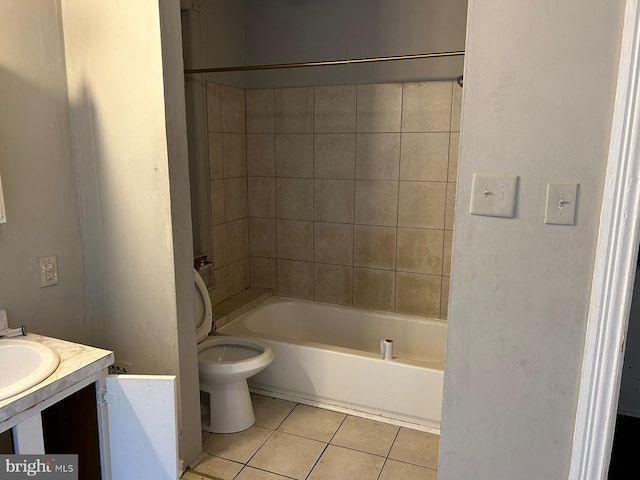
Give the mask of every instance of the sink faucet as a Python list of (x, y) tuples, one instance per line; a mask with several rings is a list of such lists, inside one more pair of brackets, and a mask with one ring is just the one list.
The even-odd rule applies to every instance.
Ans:
[(9, 328), (0, 331), (0, 338), (7, 338), (19, 336), (26, 336), (27, 332), (25, 325), (20, 327), (11, 329)]
[(26, 336), (27, 332), (26, 327), (24, 326), (12, 329), (8, 328), (7, 314), (5, 309), (0, 309), (0, 338), (7, 338), (19, 336)]

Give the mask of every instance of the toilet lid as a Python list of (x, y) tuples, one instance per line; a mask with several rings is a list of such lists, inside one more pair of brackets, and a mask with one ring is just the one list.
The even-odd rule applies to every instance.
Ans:
[(194, 274), (195, 290), (194, 294), (195, 306), (195, 313), (194, 317), (196, 330), (196, 336), (197, 342), (199, 342), (208, 336), (212, 329), (212, 308), (211, 303), (206, 285), (198, 272), (194, 268)]

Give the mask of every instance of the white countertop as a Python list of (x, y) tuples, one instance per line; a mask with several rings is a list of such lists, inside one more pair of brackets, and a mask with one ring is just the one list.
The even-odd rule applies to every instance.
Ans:
[(60, 362), (54, 373), (41, 382), (19, 394), (0, 401), (0, 428), (2, 423), (14, 416), (37, 405), (41, 402), (88, 378), (102, 371), (114, 362), (113, 352), (85, 345), (30, 333), (25, 337), (19, 337), (31, 341), (40, 342), (56, 351), (60, 358)]

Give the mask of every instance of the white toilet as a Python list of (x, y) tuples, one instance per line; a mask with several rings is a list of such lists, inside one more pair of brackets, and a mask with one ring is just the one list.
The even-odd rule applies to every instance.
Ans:
[(227, 336), (208, 336), (212, 329), (212, 308), (206, 285), (198, 273), (194, 270), (194, 276), (196, 287), (195, 299), (196, 305), (196, 333), (198, 344), (198, 363), (201, 398), (208, 396), (209, 417), (202, 420), (202, 429), (209, 432), (220, 433), (231, 433), (245, 430), (254, 424), (255, 418), (247, 383), (248, 378), (258, 373), (271, 363), (274, 357), (272, 350), (268, 345), (255, 339)]

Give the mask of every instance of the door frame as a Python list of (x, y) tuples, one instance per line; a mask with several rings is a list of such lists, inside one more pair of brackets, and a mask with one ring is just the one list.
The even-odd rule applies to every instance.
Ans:
[(588, 318), (569, 476), (570, 480), (593, 480), (606, 478), (611, 454), (624, 355), (625, 341), (636, 269), (640, 212), (640, 112), (640, 14), (638, 0), (628, 0), (625, 9), (617, 84), (610, 143)]

